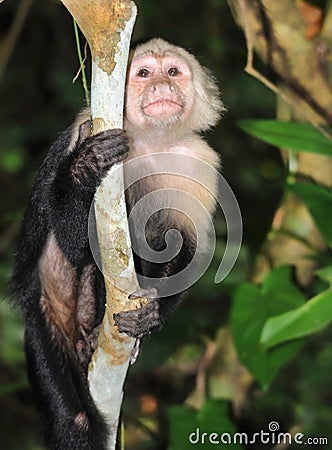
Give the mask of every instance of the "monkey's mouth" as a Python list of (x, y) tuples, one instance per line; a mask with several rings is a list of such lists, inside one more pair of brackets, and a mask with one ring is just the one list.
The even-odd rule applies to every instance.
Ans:
[(157, 99), (159, 100), (154, 100), (148, 103), (142, 107), (145, 115), (154, 117), (159, 116), (171, 116), (179, 114), (183, 108), (183, 104), (178, 101), (169, 99)]

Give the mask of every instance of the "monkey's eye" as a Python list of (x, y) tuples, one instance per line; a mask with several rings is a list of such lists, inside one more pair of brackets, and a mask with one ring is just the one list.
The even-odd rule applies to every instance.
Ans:
[(168, 74), (170, 77), (174, 77), (178, 75), (180, 72), (178, 68), (174, 67), (173, 67), (168, 70)]
[(148, 69), (144, 68), (143, 68), (139, 70), (137, 74), (139, 77), (146, 78), (150, 75), (150, 71)]

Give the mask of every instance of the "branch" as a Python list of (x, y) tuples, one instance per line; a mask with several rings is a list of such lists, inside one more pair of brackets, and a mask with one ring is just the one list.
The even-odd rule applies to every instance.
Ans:
[[(267, 78), (254, 67), (254, 47), (255, 37), (249, 21), (249, 13), (248, 6), (244, 0), (238, 0), (238, 10), (241, 11), (241, 15), (243, 22), (243, 28), (246, 39), (247, 53), (247, 59), (244, 71), (259, 81), (283, 100), (287, 104), (292, 108), (296, 108), (298, 100), (288, 95), (287, 91), (282, 89), (277, 86)], [(313, 119), (309, 113), (305, 112), (304, 115), (307, 120), (326, 137), (331, 141), (332, 137), (317, 121)], [(234, 15), (238, 13), (233, 9), (232, 10)], [(230, 1), (230, 4), (233, 8), (233, 5)]]
[[(113, 313), (133, 308), (133, 303), (128, 301), (128, 292), (134, 292), (138, 287), (131, 250), (124, 194), (123, 172), (117, 165), (111, 169), (96, 193), (95, 200), (95, 210), (98, 239), (106, 288), (106, 310), (98, 340), (98, 347), (93, 356), (90, 364), (88, 377), (91, 394), (98, 408), (109, 424), (110, 436), (109, 449), (114, 449), (123, 394), (123, 386), (135, 340), (119, 332), (113, 322)], [(136, 16), (136, 5), (129, 0), (62, 0), (80, 27), (88, 42), (92, 53), (92, 71), (91, 108), (94, 134), (110, 128), (121, 128), (123, 123), (123, 113), (125, 82), (130, 39)]]
[[(306, 25), (294, 2), (289, 0), (281, 0), (277, 2), (272, 0), (258, 0), (254, 2), (246, 0), (227, 0), (238, 24), (243, 28), (247, 42), (248, 58), (246, 70), (262, 82), (280, 96), (306, 119), (318, 127), (332, 122), (331, 109), (332, 105), (329, 74), (325, 67), (328, 60), (328, 48), (321, 36), (314, 41), (310, 41), (305, 37)], [(252, 61), (253, 47), (264, 61), (269, 64), (282, 83), (279, 89), (254, 69)], [(324, 27), (328, 27), (329, 22), (325, 18)]]

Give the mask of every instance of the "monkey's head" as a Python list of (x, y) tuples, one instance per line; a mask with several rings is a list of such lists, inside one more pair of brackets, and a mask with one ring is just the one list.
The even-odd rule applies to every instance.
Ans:
[(194, 56), (184, 49), (157, 38), (140, 45), (132, 52), (128, 75), (126, 97), (126, 115), (129, 126), (148, 132), (151, 127), (168, 130), (177, 128), (183, 131), (203, 131), (215, 125), (219, 118), (221, 112), (224, 108), (219, 96), (219, 92), (216, 82), (208, 70), (201, 66)]

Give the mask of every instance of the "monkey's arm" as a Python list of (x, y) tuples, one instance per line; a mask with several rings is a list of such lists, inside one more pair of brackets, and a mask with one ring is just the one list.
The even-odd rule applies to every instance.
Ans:
[(122, 160), (128, 155), (128, 141), (122, 130), (107, 130), (95, 136), (90, 136), (90, 121), (85, 121), (79, 128), (79, 137), (73, 149), (60, 163), (50, 188), (50, 220), (59, 246), (71, 263), (75, 265), (86, 262), (81, 259), (89, 254), (88, 229), (88, 219), (90, 210), (95, 192), (102, 179), (113, 164)]

